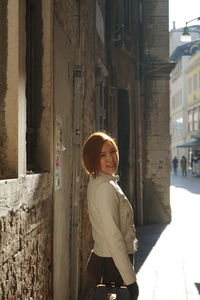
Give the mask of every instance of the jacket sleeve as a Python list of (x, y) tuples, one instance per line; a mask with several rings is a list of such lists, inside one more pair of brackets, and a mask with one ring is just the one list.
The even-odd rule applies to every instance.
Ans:
[(120, 273), (125, 284), (128, 285), (133, 283), (136, 281), (136, 277), (134, 269), (130, 261), (120, 228), (119, 211), (119, 199), (117, 196), (114, 186), (109, 183), (102, 183), (98, 188), (95, 193), (95, 198), (94, 200), (98, 211), (101, 227), (102, 225), (102, 232), (109, 250), (116, 266)]

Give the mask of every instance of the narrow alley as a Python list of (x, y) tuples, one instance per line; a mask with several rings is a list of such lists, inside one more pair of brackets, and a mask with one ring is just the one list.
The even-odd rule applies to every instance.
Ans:
[[(173, 220), (171, 224), (159, 226), (154, 224), (169, 224), (171, 220), (170, 191), (170, 163), (173, 156), (186, 156), (192, 169), (198, 163), (200, 147), (192, 142), (195, 151), (189, 153), (185, 144), (193, 136), (200, 139), (200, 69), (195, 69), (200, 60), (188, 54), (199, 50), (197, 44), (190, 44), (176, 61), (169, 57), (180, 43), (181, 30), (173, 30), (169, 37), (169, 0), (36, 0), (0, 0), (0, 200), (0, 300), (20, 299), (25, 300), (79, 300), (88, 289), (87, 261), (93, 246), (93, 240), (87, 202), (87, 188), (89, 177), (85, 172), (81, 158), (84, 142), (94, 131), (103, 131), (114, 137), (118, 145), (120, 156), (119, 172), (121, 188), (135, 209), (135, 225), (151, 224), (147, 227), (138, 228), (139, 246), (136, 263), (140, 288), (140, 300), (162, 299), (181, 300), (187, 295), (198, 295), (199, 278), (194, 274), (198, 260), (191, 261), (199, 252), (196, 245), (199, 209), (199, 179), (173, 178), (172, 192)], [(195, 89), (188, 92), (189, 81)], [(181, 131), (189, 129), (180, 140)], [(174, 119), (170, 118), (171, 107)], [(187, 76), (186, 67), (191, 69)], [(193, 62), (189, 65), (189, 56)], [(172, 82), (174, 90), (171, 95)], [(199, 34), (194, 37), (200, 39)]]
[(200, 262), (199, 258), (200, 248), (199, 232), (200, 224), (199, 211), (200, 213), (200, 178), (178, 176), (171, 176), (170, 197), (172, 212), (172, 222), (168, 225), (154, 225), (138, 228), (139, 250), (136, 259), (136, 264), (137, 276), (140, 289), (140, 295), (139, 300), (193, 300), (200, 299)]

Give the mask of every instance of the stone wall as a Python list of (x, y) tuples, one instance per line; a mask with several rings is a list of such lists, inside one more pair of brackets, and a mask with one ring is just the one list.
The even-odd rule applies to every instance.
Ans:
[(2, 129), (0, 136), (0, 179), (0, 295), (0, 299), (51, 299), (52, 293), (52, 242), (53, 238), (52, 233), (53, 219), (52, 174), (46, 172), (52, 168), (52, 112), (51, 67), (50, 61), (51, 55), (51, 1), (47, 0), (40, 11), (45, 22), (45, 26), (39, 25), (43, 33), (43, 38), (40, 42), (45, 56), (41, 64), (42, 82), (40, 87), (42, 96), (38, 101), (43, 108), (43, 113), (40, 121), (41, 127), (38, 142), (39, 153), (37, 162), (41, 161), (42, 172), (36, 174), (33, 170), (27, 169), (26, 135), (27, 131), (27, 124), (26, 79), (27, 75), (26, 62), (26, 1), (16, 1), (8, 0), (0, 3), (0, 16), (1, 24), (4, 34), (0, 35), (1, 42), (0, 55), (0, 84), (2, 92), (0, 102), (0, 125)]
[(51, 299), (52, 285), (52, 196), (50, 193), (51, 188), (50, 175), (48, 174), (35, 175), (30, 175), (23, 179), (16, 179), (5, 181), (0, 181), (0, 273), (0, 299)]
[(171, 221), (171, 213), (169, 193), (170, 181), (170, 143), (169, 120), (169, 79), (170, 65), (168, 61), (169, 55), (168, 17), (168, 1), (151, 0), (145, 0), (143, 4), (143, 67), (143, 80), (144, 112), (144, 224), (159, 223), (166, 223)]
[[(169, 89), (167, 80), (155, 80), (151, 83), (151, 102), (149, 96), (145, 106), (145, 139), (146, 143), (145, 160), (144, 204), (144, 217), (145, 223), (168, 223), (171, 219), (171, 214), (169, 193), (170, 181), (170, 147), (169, 124), (169, 106), (168, 97)], [(148, 92), (150, 88), (147, 84)]]

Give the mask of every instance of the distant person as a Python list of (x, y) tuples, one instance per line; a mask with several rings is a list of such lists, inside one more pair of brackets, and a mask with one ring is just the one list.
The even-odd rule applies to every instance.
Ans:
[(187, 158), (186, 160), (185, 156), (182, 156), (180, 163), (181, 165), (182, 172), (182, 176), (187, 176), (187, 169), (186, 171), (187, 167)]
[(172, 161), (173, 168), (174, 172), (174, 175), (178, 175), (177, 174), (178, 160), (176, 156), (175, 156), (173, 160)]

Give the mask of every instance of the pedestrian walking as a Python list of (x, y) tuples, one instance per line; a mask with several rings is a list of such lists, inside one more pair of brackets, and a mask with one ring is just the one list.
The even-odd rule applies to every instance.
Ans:
[(103, 132), (95, 132), (85, 141), (83, 149), (83, 164), (86, 171), (90, 176), (87, 192), (88, 209), (90, 221), (92, 226), (92, 232), (94, 243), (94, 247), (90, 254), (87, 265), (87, 271), (91, 286), (94, 287), (100, 282), (103, 269), (103, 278), (105, 285), (113, 282), (118, 286), (125, 284), (128, 288), (131, 300), (137, 300), (139, 292), (133, 262), (134, 254), (136, 250), (137, 242), (135, 230), (133, 210), (128, 200), (116, 181), (120, 180), (116, 174), (119, 162), (119, 152), (115, 140), (110, 136)]
[(187, 176), (187, 158), (186, 160), (185, 156), (182, 156), (180, 163), (181, 165), (182, 172), (182, 176)]
[(174, 172), (174, 175), (178, 175), (177, 174), (178, 160), (176, 156), (175, 156), (173, 160), (172, 161), (173, 168)]

